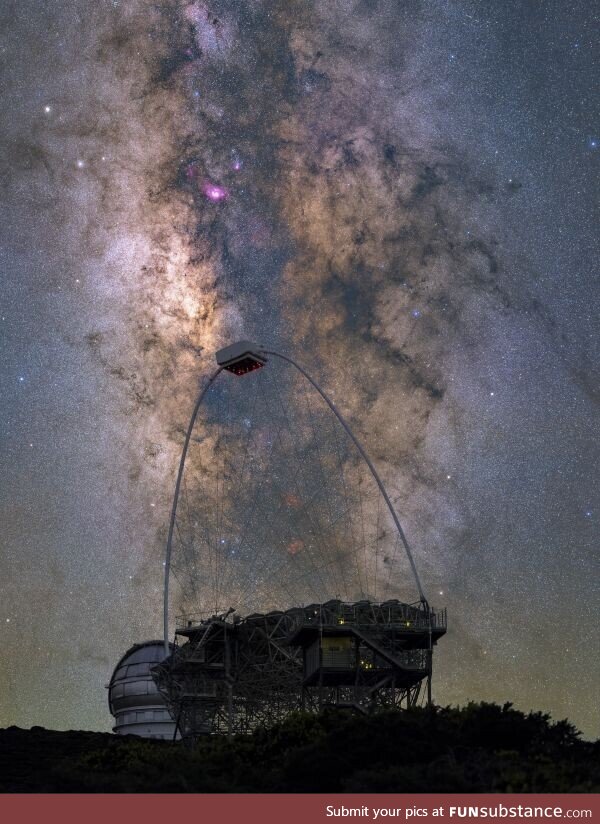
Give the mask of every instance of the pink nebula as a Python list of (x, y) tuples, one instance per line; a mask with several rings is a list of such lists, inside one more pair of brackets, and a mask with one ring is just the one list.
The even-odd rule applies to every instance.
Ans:
[(207, 180), (201, 184), (201, 192), (209, 201), (216, 203), (225, 200), (229, 197), (229, 193), (227, 189)]

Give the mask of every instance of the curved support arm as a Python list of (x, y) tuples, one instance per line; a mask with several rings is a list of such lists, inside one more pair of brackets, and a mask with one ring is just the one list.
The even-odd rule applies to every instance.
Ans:
[[(378, 473), (365, 450), (352, 431), (349, 425), (328, 396), (311, 376), (293, 359), (279, 352), (259, 347), (262, 353), (276, 357), (288, 363), (298, 370), (316, 390), (334, 414), (354, 444), (367, 465), (384, 499), (402, 542), (418, 589), (420, 600), (430, 620), (430, 651), (431, 649), (431, 619), (428, 601), (425, 596), (411, 550), (397, 514)], [(211, 376), (197, 398), (188, 427), (180, 460), (171, 512), (167, 542), (165, 565), (163, 621), (165, 657), (170, 651), (169, 642), (168, 612), (169, 606), (169, 583), (172, 545), (179, 495), (187, 454), (192, 433), (201, 404), (209, 388), (224, 369), (221, 365)]]
[(261, 349), (265, 354), (277, 357), (287, 362), (296, 368), (309, 382), (317, 391), (329, 407), (353, 442), (369, 468), (372, 475), (376, 482), (389, 510), (402, 542), (413, 573), (421, 601), (428, 615), (429, 613), (429, 606), (423, 590), (411, 550), (397, 514), (378, 473), (364, 449), (341, 414), (327, 395), (310, 375), (297, 363), (291, 358), (274, 350)]
[(167, 542), (165, 562), (164, 589), (163, 620), (164, 642), (165, 657), (170, 654), (169, 641), (168, 613), (169, 605), (169, 584), (172, 542), (175, 524), (180, 487), (182, 481), (186, 457), (193, 430), (200, 406), (206, 393), (221, 372), (223, 367), (219, 367), (211, 376), (201, 391), (197, 399), (188, 427), (180, 460), (171, 512)]

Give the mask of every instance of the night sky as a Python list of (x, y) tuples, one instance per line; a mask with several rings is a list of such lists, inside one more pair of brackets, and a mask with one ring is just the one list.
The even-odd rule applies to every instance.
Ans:
[(390, 485), (433, 604), (448, 607), (450, 630), (436, 652), (435, 699), (441, 704), (492, 699), (567, 717), (589, 735), (599, 735), (598, 550), (598, 201), (598, 6), (585, 0), (381, 0), (163, 2), (26, 2), (4, 2), (1, 19), (0, 272), (0, 725), (110, 729), (105, 685), (118, 658), (132, 643), (160, 636), (164, 537), (182, 435), (200, 382), (214, 367), (214, 350), (241, 337), (257, 338), (294, 354), (316, 374), (352, 422)]

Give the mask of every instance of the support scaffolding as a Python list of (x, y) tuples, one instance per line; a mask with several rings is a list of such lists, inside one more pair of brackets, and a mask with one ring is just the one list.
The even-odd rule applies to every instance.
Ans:
[(177, 623), (175, 650), (166, 660), (154, 668), (153, 675), (183, 738), (194, 738), (204, 734), (246, 734), (260, 726), (268, 727), (295, 710), (318, 712), (328, 706), (347, 707), (366, 714), (380, 707), (411, 707), (418, 703), (425, 682), (430, 693), (432, 648), (446, 631), (446, 610), (435, 611), (419, 603), (410, 605), (394, 600), (378, 604), (366, 601), (350, 604), (336, 600), (241, 618), (232, 612), (209, 617), (181, 616)]

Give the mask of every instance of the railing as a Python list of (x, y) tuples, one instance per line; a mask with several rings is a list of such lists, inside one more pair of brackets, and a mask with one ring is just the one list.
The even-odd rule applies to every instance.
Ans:
[(336, 601), (323, 604), (315, 604), (295, 611), (303, 625), (315, 624), (321, 626), (342, 626), (346, 624), (358, 626), (395, 626), (399, 628), (418, 631), (429, 630), (430, 622), (433, 630), (447, 630), (447, 618), (446, 609), (425, 611), (421, 605), (411, 605), (396, 601), (379, 604), (364, 601), (352, 604)]
[[(283, 614), (297, 625), (342, 626), (346, 623), (361, 626), (395, 626), (404, 630), (424, 631), (429, 629), (430, 623), (433, 630), (447, 630), (447, 613), (445, 608), (437, 610), (430, 609), (429, 614), (425, 612), (421, 604), (407, 604), (397, 601), (390, 601), (380, 604), (364, 601), (351, 604), (339, 601), (330, 601), (325, 603), (292, 608), (284, 612), (276, 611), (269, 613), (256, 613), (241, 619), (243, 621), (268, 620), (272, 618), (279, 620)], [(225, 620), (232, 613), (212, 614), (207, 611), (176, 615), (176, 630), (183, 630), (200, 625), (210, 620)]]
[(208, 612), (196, 612), (194, 613), (189, 613), (177, 615), (175, 619), (176, 625), (176, 630), (185, 629), (190, 627), (197, 626), (211, 619), (223, 619), (224, 616)]

